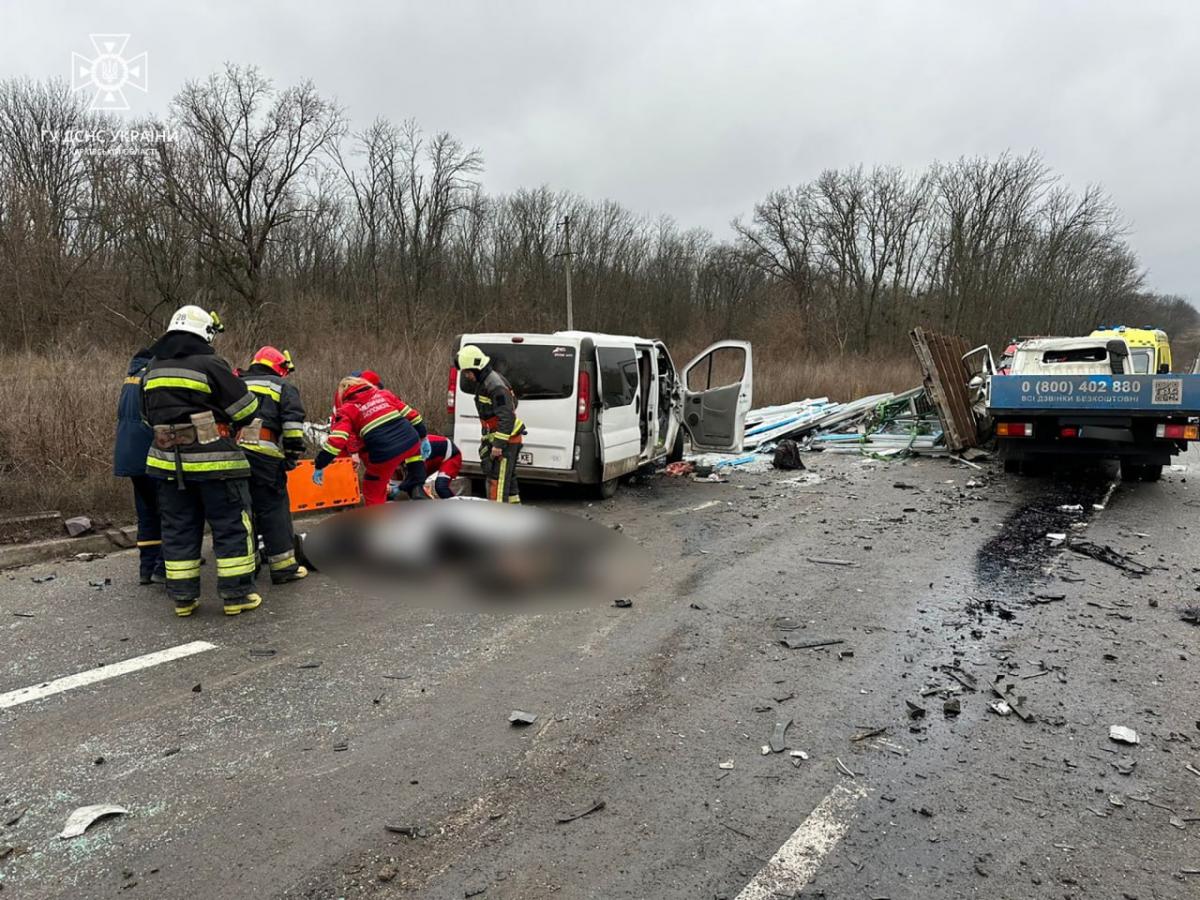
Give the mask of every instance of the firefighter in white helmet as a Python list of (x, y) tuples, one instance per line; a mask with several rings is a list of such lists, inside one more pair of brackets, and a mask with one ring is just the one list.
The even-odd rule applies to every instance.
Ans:
[(459, 349), (455, 357), (455, 364), (461, 373), (461, 386), (464, 392), (473, 394), (482, 432), (480, 450), (481, 465), (488, 485), (488, 499), (503, 503), (520, 503), (516, 469), (518, 456), (526, 430), (517, 413), (518, 400), (509, 382), (493, 366), (490, 358), (479, 346), (467, 344)]
[(257, 607), (262, 599), (253, 589), (257, 561), (249, 489), (250, 466), (236, 441), (237, 428), (251, 421), (259, 402), (211, 346), (214, 336), (223, 329), (218, 316), (192, 304), (173, 313), (166, 332), (150, 349), (152, 358), (142, 379), (142, 416), (155, 432), (146, 459), (147, 474), (157, 479), (167, 589), (177, 615), (190, 616), (198, 606), (200, 591), (201, 543), (206, 519), (212, 531), (218, 589), (226, 614), (233, 615)]

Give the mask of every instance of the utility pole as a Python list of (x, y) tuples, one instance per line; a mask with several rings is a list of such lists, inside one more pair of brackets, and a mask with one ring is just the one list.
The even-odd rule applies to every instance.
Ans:
[(567, 319), (567, 330), (573, 330), (572, 270), (572, 253), (570, 241), (570, 215), (564, 217), (562, 224), (564, 231), (564, 250), (557, 255), (565, 257), (566, 297)]

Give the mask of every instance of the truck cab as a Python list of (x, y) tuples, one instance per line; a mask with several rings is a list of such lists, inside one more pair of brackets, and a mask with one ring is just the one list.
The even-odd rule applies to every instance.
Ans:
[[(474, 343), (490, 357), (494, 368), (508, 379), (518, 399), (518, 414), (528, 429), (518, 459), (520, 480), (578, 484), (592, 487), (603, 497), (613, 496), (621, 478), (661, 460), (674, 461), (682, 457), (685, 433), (695, 450), (735, 452), (742, 448), (745, 420), (752, 403), (752, 352), (749, 342), (731, 340), (715, 343), (679, 370), (662, 340), (580, 331), (549, 333), (486, 333), (461, 335), (453, 348)], [(453, 439), (465, 449), (464, 473), (478, 479), (482, 470), (470, 449), (479, 443), (481, 431), (472, 396), (463, 390), (458, 371), (451, 366), (446, 408), (453, 420)]]
[(1135, 374), (1165, 374), (1172, 371), (1173, 363), (1168, 336), (1164, 331), (1147, 327), (1143, 328), (1132, 328), (1123, 325), (1112, 327), (1102, 326), (1091, 333), (1090, 337), (1104, 340), (1117, 339), (1125, 340), (1130, 349), (1130, 371)]

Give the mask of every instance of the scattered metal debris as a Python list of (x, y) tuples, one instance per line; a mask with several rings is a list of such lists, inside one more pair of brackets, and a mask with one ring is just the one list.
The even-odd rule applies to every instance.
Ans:
[(805, 641), (794, 637), (786, 636), (780, 639), (780, 643), (789, 649), (813, 649), (828, 646), (837, 645), (845, 642), (841, 639), (815, 640)]
[(789, 718), (788, 719), (776, 722), (771, 736), (769, 740), (769, 745), (772, 752), (779, 753), (787, 749), (786, 736), (787, 730), (792, 724), (793, 719)]
[(128, 814), (128, 810), (120, 806), (109, 804), (97, 804), (78, 808), (69, 816), (63, 829), (59, 835), (59, 839), (69, 839), (83, 835), (91, 825), (100, 819), (111, 816)]
[(1106, 545), (1102, 546), (1088, 541), (1074, 540), (1067, 545), (1069, 549), (1078, 554), (1087, 556), (1122, 570), (1136, 577), (1149, 574), (1151, 568)]
[(604, 809), (606, 805), (605, 801), (601, 800), (597, 800), (588, 808), (580, 812), (559, 814), (556, 818), (557, 824), (565, 824), (587, 816)]
[(628, 597), (623, 597), (615, 600), (612, 605), (617, 608), (630, 608), (633, 604), (633, 600)]
[(1180, 613), (1180, 619), (1186, 623), (1194, 625), (1200, 625), (1200, 606), (1189, 606), (1182, 609)]
[(1123, 726), (1114, 725), (1109, 728), (1109, 739), (1115, 742), (1133, 745), (1140, 744), (1140, 739), (1137, 733), (1134, 729)]
[(48, 583), (56, 579), (56, 573), (50, 573), (43, 576), (31, 576), (31, 581), (36, 584)]

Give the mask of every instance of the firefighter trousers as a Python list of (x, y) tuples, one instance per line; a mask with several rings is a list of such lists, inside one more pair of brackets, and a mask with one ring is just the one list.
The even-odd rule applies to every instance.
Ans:
[[(522, 444), (496, 441), (488, 444), (488, 454), (482, 463), (487, 480), (487, 499), (498, 502), (517, 504), (521, 502), (517, 480), (517, 459)], [(491, 447), (500, 447), (503, 452), (499, 457), (493, 457), (490, 452)]]
[(273, 583), (283, 583), (300, 568), (295, 555), (294, 537), (287, 483), (286, 461), (248, 450), (246, 456), (250, 464), (251, 473), (249, 485), (255, 532), (262, 543), (265, 558)]
[(142, 475), (129, 478), (133, 487), (137, 524), (137, 545), (139, 552), (139, 576), (144, 581), (155, 575), (162, 576), (163, 572), (162, 540), (161, 523), (157, 495), (157, 479)]
[(162, 525), (163, 552), (168, 593), (178, 606), (199, 598), (202, 538), (206, 519), (212, 531), (213, 549), (216, 560), (218, 594), (226, 603), (243, 599), (254, 591), (254, 576), (257, 563), (251, 517), (251, 505), (248, 478), (188, 480), (181, 491), (172, 478), (158, 481), (158, 496)]

